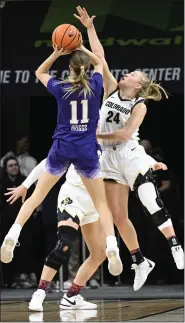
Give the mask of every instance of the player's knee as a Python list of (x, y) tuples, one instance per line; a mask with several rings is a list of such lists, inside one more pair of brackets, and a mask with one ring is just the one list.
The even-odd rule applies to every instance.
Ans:
[(128, 220), (128, 213), (126, 209), (117, 208), (117, 209), (112, 212), (113, 220), (114, 224), (118, 227), (123, 226)]
[(135, 183), (134, 189), (136, 190), (138, 198), (144, 207), (145, 210), (147, 210), (156, 226), (161, 230), (171, 224), (170, 215), (166, 209), (161, 199), (157, 188), (152, 174), (149, 170), (144, 176), (140, 174), (137, 179)]
[(96, 251), (92, 253), (91, 251), (89, 257), (91, 262), (93, 263), (93, 266), (98, 267), (104, 262), (106, 258), (106, 254), (105, 249), (98, 249), (100, 250), (96, 250)]
[(45, 264), (45, 265), (58, 271), (61, 265), (67, 262), (68, 262), (72, 245), (77, 238), (77, 230), (76, 230), (72, 227), (66, 226), (62, 226), (58, 228), (57, 237), (57, 242), (55, 247), (50, 253), (46, 259)]
[(106, 259), (106, 253), (104, 249), (103, 248), (100, 252), (99, 257), (99, 264), (101, 265)]
[(141, 202), (147, 209), (150, 214), (152, 214), (160, 210), (161, 208), (159, 204), (157, 202), (157, 197), (156, 190), (153, 183), (149, 182), (143, 184), (138, 187), (138, 196)]

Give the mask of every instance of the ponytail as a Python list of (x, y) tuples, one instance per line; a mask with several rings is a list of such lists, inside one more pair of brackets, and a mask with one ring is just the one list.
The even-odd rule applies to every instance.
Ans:
[(89, 85), (89, 81), (90, 79), (87, 74), (88, 69), (90, 64), (90, 60), (89, 56), (85, 53), (80, 51), (75, 51), (72, 56), (70, 61), (70, 65), (73, 69), (75, 73), (75, 76), (70, 76), (64, 81), (61, 82), (64, 83), (70, 83), (72, 87), (67, 88), (64, 97), (68, 97), (71, 94), (75, 92), (79, 91), (79, 95), (83, 94), (85, 98), (92, 95), (93, 93)]
[(162, 92), (167, 99), (168, 99), (168, 95), (164, 88), (158, 84), (153, 81), (153, 80), (151, 81), (145, 73), (142, 73), (142, 83), (141, 81), (142, 87), (140, 91), (139, 91), (138, 95), (144, 98), (149, 100), (150, 99), (156, 101), (160, 101), (162, 98)]

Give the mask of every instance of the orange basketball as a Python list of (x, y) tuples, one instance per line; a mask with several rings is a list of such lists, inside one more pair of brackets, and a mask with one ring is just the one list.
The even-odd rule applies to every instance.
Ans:
[(79, 47), (80, 43), (80, 39), (81, 39), (79, 30), (74, 26), (69, 24), (63, 24), (61, 25), (60, 25), (53, 31), (52, 36), (52, 40), (53, 44), (58, 46), (59, 49), (64, 48), (62, 49), (69, 50), (74, 50)]

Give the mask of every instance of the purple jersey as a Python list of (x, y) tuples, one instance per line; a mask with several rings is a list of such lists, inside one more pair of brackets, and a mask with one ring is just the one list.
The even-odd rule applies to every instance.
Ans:
[(99, 114), (101, 95), (102, 88), (103, 84), (102, 75), (99, 73), (95, 72), (89, 80), (89, 85), (92, 91), (92, 95), (84, 98), (84, 94), (81, 94), (77, 91), (68, 95), (66, 92), (67, 88), (71, 87), (71, 83), (60, 83), (56, 78), (51, 78), (48, 82), (47, 87), (48, 91), (54, 95), (57, 99), (58, 109), (57, 124), (53, 138), (59, 138), (64, 140), (68, 142), (72, 142), (80, 145), (88, 141), (89, 142), (96, 141), (96, 133), (97, 123), (99, 118)]
[(54, 141), (47, 158), (46, 167), (48, 172), (54, 175), (63, 175), (72, 162), (76, 169), (82, 174), (87, 177), (95, 178), (97, 175), (100, 176), (100, 166), (97, 151), (99, 148), (96, 137), (96, 130), (99, 117), (99, 113), (102, 87), (103, 85), (102, 74), (95, 72), (89, 81), (89, 85), (92, 91), (91, 95), (85, 98), (83, 93), (76, 92), (69, 94), (66, 91), (67, 88), (71, 87), (71, 83), (60, 83), (57, 79), (53, 78), (49, 80), (47, 85), (48, 91), (56, 97), (58, 106), (57, 126), (53, 137)]

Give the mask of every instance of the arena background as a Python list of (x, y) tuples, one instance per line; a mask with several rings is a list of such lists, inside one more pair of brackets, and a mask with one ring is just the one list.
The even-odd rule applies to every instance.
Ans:
[[(105, 51), (106, 58), (113, 73), (118, 81), (123, 73), (137, 69), (144, 71), (152, 78), (161, 84), (169, 94), (169, 100), (163, 100), (159, 102), (147, 102), (148, 112), (140, 131), (140, 138), (150, 140), (154, 148), (162, 148), (165, 162), (177, 178), (180, 188), (180, 200), (174, 209), (173, 220), (182, 245), (184, 238), (183, 202), (184, 198), (184, 78), (183, 59), (184, 33), (183, 0), (79, 0), (23, 1), (0, 0), (0, 103), (1, 125), (1, 156), (15, 148), (15, 141), (24, 136), (28, 136), (31, 144), (30, 154), (40, 161), (45, 158), (52, 142), (52, 136), (56, 123), (57, 106), (55, 100), (38, 81), (35, 76), (34, 72), (41, 62), (52, 52), (51, 35), (53, 30), (61, 23), (70, 23), (76, 25), (82, 33), (84, 44), (88, 46), (86, 30), (73, 16), (77, 5), (85, 6), (90, 14), (96, 15), (95, 24), (97, 32)], [(174, 303), (161, 302), (163, 312), (184, 306), (177, 301), (183, 298), (182, 286), (183, 282), (183, 271), (177, 271), (166, 242), (162, 236), (145, 216), (136, 199), (132, 200), (132, 195), (129, 205), (129, 214), (138, 234), (140, 245), (146, 256), (156, 261), (156, 268), (148, 278), (146, 286), (136, 295), (131, 289), (133, 278), (130, 268), (130, 255), (121, 242), (121, 254), (124, 261), (124, 272), (118, 280), (124, 285), (123, 289), (100, 289), (89, 294), (87, 289), (84, 293), (85, 297), (92, 299), (143, 299), (144, 303), (138, 311), (129, 303), (123, 306), (131, 310), (114, 312), (110, 306), (110, 310), (113, 316), (118, 312), (121, 321), (126, 314), (125, 319), (145, 316), (145, 299), (175, 299)], [(29, 300), (31, 295), (32, 291), (9, 290), (5, 289), (2, 294), (2, 299), (6, 301)], [(63, 78), (68, 75), (68, 57), (62, 57), (52, 66), (51, 75)], [(12, 308), (12, 317), (8, 316), (9, 308), (4, 310), (4, 321), (15, 320), (28, 320), (27, 305), (19, 309), (24, 313), (22, 317), (18, 317), (19, 310)], [(160, 312), (160, 300), (147, 309), (147, 315)], [(35, 261), (38, 266), (37, 273), (39, 277), (44, 258), (38, 254)], [(104, 280), (110, 284), (115, 284), (116, 280), (108, 275), (105, 264), (104, 269)], [(42, 236), (38, 236), (38, 250), (45, 247), (41, 244)], [(52, 294), (53, 299), (58, 299), (58, 294)], [(151, 289), (147, 284), (156, 284)], [(46, 204), (49, 216), (50, 206)], [(54, 320), (55, 316), (51, 316), (48, 320)], [(158, 284), (167, 284), (159, 288)], [(170, 315), (165, 321), (171, 321)], [(39, 227), (36, 234), (43, 228)], [(100, 317), (104, 310), (103, 304)], [(22, 262), (26, 261), (23, 256)], [(129, 288), (125, 287), (129, 283)], [(108, 303), (105, 313), (107, 313)]]
[[(147, 117), (141, 129), (141, 138), (148, 137), (155, 147), (163, 147), (167, 164), (174, 170), (181, 184), (181, 192), (183, 187), (183, 93), (183, 1), (166, 0), (154, 1), (141, 0), (121, 1), (117, 0), (97, 1), (98, 0), (88, 1), (81, 0), (80, 4), (86, 6), (89, 12), (96, 15), (95, 24), (97, 31), (105, 50), (107, 60), (115, 76), (118, 80), (123, 73), (135, 69), (141, 69), (147, 72), (164, 86), (170, 94), (170, 99), (157, 103), (148, 102), (148, 112)], [(56, 107), (55, 100), (47, 92), (43, 86), (36, 81), (34, 71), (40, 63), (51, 51), (51, 33), (58, 24), (68, 22), (79, 27), (83, 34), (84, 44), (87, 40), (86, 31), (73, 16), (78, 1), (64, 0), (62, 1), (18, 1), (8, 2), (3, 9), (2, 22), (1, 56), (2, 56), (0, 73), (2, 114), (2, 154), (11, 148), (16, 138), (26, 134), (30, 135), (32, 154), (39, 160), (45, 156), (51, 143), (51, 136), (55, 127), (56, 113)], [(62, 77), (66, 76), (68, 68), (67, 62), (68, 58), (64, 57), (52, 67), (53, 74)]]

